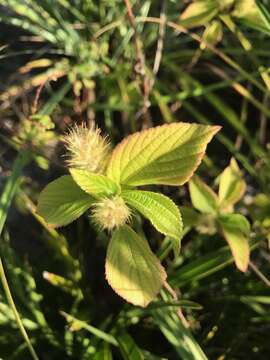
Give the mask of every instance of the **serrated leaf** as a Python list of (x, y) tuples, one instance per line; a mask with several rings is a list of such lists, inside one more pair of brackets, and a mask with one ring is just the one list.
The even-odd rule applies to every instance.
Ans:
[(120, 190), (119, 186), (115, 182), (103, 175), (91, 172), (84, 170), (72, 168), (70, 171), (72, 177), (82, 190), (94, 196), (108, 196), (117, 194)]
[(225, 209), (229, 206), (232, 206), (240, 200), (244, 194), (246, 189), (246, 184), (242, 177), (241, 171), (240, 170), (235, 159), (232, 158), (229, 166), (224, 170), (220, 176), (219, 189), (219, 198), (220, 206)]
[(107, 280), (116, 293), (127, 301), (135, 305), (146, 307), (158, 294), (166, 279), (166, 273), (158, 259), (152, 252), (147, 242), (128, 226), (125, 225), (114, 232), (108, 247), (105, 267)]
[(250, 252), (248, 240), (250, 233), (250, 225), (247, 219), (243, 215), (239, 214), (227, 214), (219, 217), (218, 221), (221, 226), (224, 236), (230, 247), (236, 265), (239, 270), (243, 272), (247, 270), (249, 262), (249, 256)]
[(82, 215), (92, 204), (94, 199), (80, 188), (69, 175), (64, 175), (47, 185), (41, 193), (38, 201), (37, 212), (40, 216), (44, 218), (47, 223), (55, 227), (67, 225)]
[(218, 206), (218, 198), (217, 196), (208, 185), (203, 182), (198, 176), (195, 176), (190, 180), (189, 185), (189, 189), (192, 203), (195, 208), (203, 213), (209, 213), (214, 214), (217, 212)]
[(109, 161), (107, 172), (108, 177), (119, 183), (132, 186), (137, 186), (149, 184), (182, 185), (190, 178), (200, 163), (208, 144), (214, 135), (221, 128), (218, 126), (210, 126), (186, 123), (174, 123), (172, 124), (160, 126), (142, 131), (129, 136), (116, 146)]
[(139, 211), (142, 215), (148, 219), (157, 230), (163, 234), (172, 238), (175, 253), (179, 254), (181, 237), (183, 228), (181, 216), (180, 212), (178, 208), (173, 201), (164, 195), (157, 193), (148, 191), (132, 190), (127, 190), (122, 193), (124, 200), (132, 207)]

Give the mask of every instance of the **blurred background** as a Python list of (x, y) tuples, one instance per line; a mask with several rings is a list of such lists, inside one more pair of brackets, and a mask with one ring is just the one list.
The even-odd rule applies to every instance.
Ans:
[[(123, 1), (59, 0), (0, 0), (0, 232), (0, 252), (9, 286), (23, 326), (40, 359), (218, 359), (270, 359), (270, 346), (267, 336), (270, 329), (269, 251), (270, 231), (270, 147), (269, 135), (270, 101), (270, 2), (266, 0)], [(248, 272), (242, 273), (236, 269), (229, 249), (221, 235), (208, 222), (193, 227), (187, 211), (183, 212), (186, 231), (179, 257), (174, 259), (170, 246), (149, 224), (138, 217), (137, 222), (168, 271), (169, 283), (179, 296), (179, 300), (169, 307), (171, 295), (165, 293), (146, 309), (137, 308), (126, 303), (111, 290), (104, 277), (104, 263), (108, 236), (90, 223), (87, 214), (65, 228), (51, 229), (35, 212), (38, 195), (47, 183), (66, 173), (62, 136), (71, 125), (95, 122), (114, 145), (127, 135), (149, 127), (180, 121), (220, 125), (222, 129), (208, 147), (207, 154), (197, 172), (212, 189), (216, 190), (219, 174), (228, 166), (232, 156), (236, 159), (246, 185), (246, 191), (235, 206), (237, 212), (246, 216), (251, 224), (251, 260)], [(30, 359), (29, 346), (19, 331), (10, 300), (0, 287), (0, 357), (4, 359)], [(191, 208), (188, 187), (162, 187), (158, 190), (171, 197), (178, 205)], [(190, 326), (187, 331), (174, 311), (180, 305)], [(189, 336), (190, 344), (186, 344), (185, 336)]]

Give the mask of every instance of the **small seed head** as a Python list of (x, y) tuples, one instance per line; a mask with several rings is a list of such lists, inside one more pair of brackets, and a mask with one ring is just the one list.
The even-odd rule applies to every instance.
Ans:
[(83, 170), (86, 170), (97, 173), (102, 173), (105, 167), (109, 152), (109, 144), (106, 138), (101, 135), (101, 130), (93, 124), (88, 128), (84, 124), (80, 126), (75, 125), (74, 128), (70, 129), (68, 134), (63, 137), (63, 141), (67, 149), (69, 158), (67, 161), (68, 166)]
[(130, 210), (123, 200), (120, 196), (115, 196), (112, 198), (105, 198), (100, 201), (94, 205), (93, 214), (94, 221), (103, 229), (112, 230), (119, 227), (124, 224), (129, 220), (131, 215)]

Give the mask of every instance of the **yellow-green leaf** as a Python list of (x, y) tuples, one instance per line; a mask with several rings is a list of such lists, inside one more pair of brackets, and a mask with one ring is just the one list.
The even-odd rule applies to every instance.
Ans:
[(263, 20), (261, 16), (255, 0), (236, 0), (235, 3), (234, 9), (232, 13), (232, 16), (236, 17), (236, 18), (245, 20), (248, 22), (255, 24), (259, 24), (263, 22)]
[(99, 196), (106, 195), (104, 196), (114, 195), (121, 191), (118, 185), (110, 179), (105, 176), (101, 174), (94, 173), (84, 170), (72, 168), (70, 172), (75, 182), (79, 185), (81, 189), (90, 194), (94, 196)]
[(214, 214), (217, 212), (218, 206), (218, 198), (214, 191), (197, 176), (194, 176), (189, 182), (189, 189), (192, 203), (195, 208), (203, 213), (209, 213)]
[(184, 228), (188, 228), (196, 225), (199, 219), (200, 214), (195, 210), (191, 208), (185, 206), (181, 206), (180, 208), (183, 224)]
[(249, 258), (250, 252), (248, 240), (250, 233), (250, 225), (248, 221), (245, 217), (240, 214), (227, 214), (219, 217), (218, 221), (219, 221), (223, 233), (225, 238), (229, 245), (236, 265), (239, 270), (243, 272), (247, 270), (249, 262)]
[(232, 158), (229, 166), (224, 170), (220, 176), (219, 189), (219, 197), (220, 207), (224, 209), (230, 206), (232, 206), (241, 199), (245, 192), (246, 188), (246, 184), (242, 177), (241, 171), (240, 170), (235, 159)]
[(44, 218), (47, 223), (55, 227), (69, 224), (83, 214), (93, 203), (93, 198), (81, 189), (69, 175), (65, 175), (48, 184), (41, 193), (38, 202), (37, 213)]
[(160, 126), (135, 133), (126, 138), (119, 144), (115, 148), (109, 161), (107, 172), (108, 177), (118, 183), (134, 186), (150, 184), (181, 185), (185, 183), (192, 175), (200, 163), (206, 149), (207, 145), (215, 134), (221, 128), (218, 126), (210, 126), (180, 122), (167, 125)]
[(116, 293), (127, 301), (135, 305), (146, 307), (158, 294), (166, 279), (166, 273), (158, 259), (152, 252), (147, 242), (128, 226), (126, 224), (114, 232), (108, 247), (106, 261), (106, 276), (107, 280)]
[[(222, 25), (221, 22), (216, 20), (217, 21), (213, 21), (207, 25), (203, 34), (203, 39), (207, 44), (211, 44), (214, 45), (220, 41), (221, 41), (223, 33), (222, 29)], [(200, 45), (200, 47), (202, 50), (206, 48), (206, 45), (203, 41)]]
[(132, 207), (139, 211), (143, 216), (147, 218), (158, 231), (167, 236), (174, 239), (173, 241), (174, 249), (175, 253), (178, 254), (180, 249), (180, 244), (182, 233), (183, 228), (180, 211), (173, 201), (166, 196), (158, 193), (148, 191), (130, 190), (122, 192), (122, 196), (127, 203)]
[(190, 28), (198, 26), (202, 26), (209, 22), (218, 12), (218, 6), (217, 2), (213, 1), (207, 1), (201, 0), (203, 1), (198, 1), (194, 2), (187, 6), (187, 7), (183, 12), (180, 17), (181, 25)]

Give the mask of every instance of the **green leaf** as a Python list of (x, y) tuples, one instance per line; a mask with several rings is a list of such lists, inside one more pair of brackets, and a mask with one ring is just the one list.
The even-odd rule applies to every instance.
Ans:
[(270, 14), (269, 9), (265, 6), (261, 0), (255, 0), (258, 10), (264, 22), (265, 26), (269, 31), (270, 29)]
[(207, 360), (207, 358), (200, 346), (194, 338), (189, 328), (187, 328), (179, 318), (177, 311), (172, 308), (162, 308), (164, 309), (153, 310), (152, 313), (153, 321), (157, 327), (163, 334), (167, 340), (174, 348), (177, 353), (177, 355), (173, 357), (174, 359), (193, 360)]
[(248, 25), (248, 23), (253, 24), (258, 24), (263, 23), (263, 19), (261, 16), (255, 0), (239, 0), (235, 2), (234, 10), (233, 8), (232, 16), (241, 19), (245, 20)]
[(142, 215), (148, 219), (157, 230), (163, 234), (172, 238), (175, 253), (179, 254), (180, 246), (180, 242), (183, 228), (180, 211), (173, 201), (167, 197), (159, 193), (147, 191), (131, 190), (127, 190), (122, 193), (122, 196), (127, 203), (132, 207), (139, 211)]
[(127, 301), (135, 305), (146, 307), (158, 294), (166, 279), (166, 273), (158, 259), (152, 252), (147, 242), (128, 226), (124, 225), (116, 231), (114, 233), (108, 247), (106, 261), (106, 276), (107, 280), (116, 293)]
[[(175, 268), (173, 273), (170, 274), (170, 284), (172, 288), (181, 287), (192, 282), (196, 282), (209, 276), (223, 269), (234, 261), (229, 247), (226, 246), (221, 248), (188, 263)], [(261, 241), (255, 240), (257, 241), (251, 241), (250, 248), (251, 250), (256, 249), (259, 245)]]
[(37, 208), (37, 213), (44, 218), (46, 222), (55, 227), (67, 225), (82, 215), (92, 204), (94, 200), (91, 196), (84, 192), (74, 181), (70, 175), (64, 175), (47, 185), (40, 195)]
[(143, 354), (133, 339), (128, 333), (125, 333), (117, 337), (117, 339), (119, 346), (121, 354), (124, 360), (144, 360), (145, 358)]
[(245, 192), (246, 188), (246, 182), (242, 179), (242, 175), (240, 170), (235, 159), (232, 158), (229, 166), (224, 170), (220, 176), (219, 189), (219, 200), (221, 208), (226, 208), (233, 205), (241, 199)]
[(106, 343), (104, 343), (99, 346), (99, 350), (94, 354), (93, 359), (94, 360), (113, 360), (112, 354), (109, 345)]
[(108, 196), (117, 194), (120, 190), (119, 186), (114, 182), (110, 179), (103, 175), (94, 173), (84, 170), (72, 168), (70, 172), (74, 181), (78, 184), (81, 189), (90, 194), (94, 196)]
[(129, 136), (116, 146), (110, 158), (107, 170), (108, 177), (119, 183), (132, 186), (151, 184), (180, 185), (184, 184), (192, 175), (200, 163), (208, 144), (214, 135), (221, 128), (218, 126), (209, 126), (194, 124), (180, 122), (156, 127), (139, 132)]
[(250, 252), (248, 240), (250, 233), (250, 225), (247, 219), (243, 215), (239, 214), (227, 214), (225, 215), (221, 215), (218, 219), (220, 225), (225, 238), (229, 245), (237, 267), (240, 270), (244, 272), (248, 269), (249, 259)]
[(212, 191), (210, 187), (203, 182), (198, 176), (194, 176), (190, 182), (189, 183), (189, 189), (192, 203), (195, 208), (203, 213), (209, 213), (214, 214), (217, 212), (218, 206), (218, 198), (216, 194)]
[(93, 326), (87, 322), (83, 320), (81, 320), (75, 317), (74, 316), (63, 311), (60, 311), (60, 313), (66, 320), (69, 325), (69, 328), (73, 331), (78, 331), (82, 329), (84, 329), (96, 337), (106, 342), (115, 346), (119, 345), (118, 344), (117, 341), (113, 335), (109, 334), (98, 328)]
[[(208, 44), (210, 44), (214, 45), (220, 41), (221, 41), (223, 34), (221, 21), (212, 21), (211, 23), (207, 24), (207, 25), (204, 32), (202, 37), (204, 41)], [(206, 46), (204, 42), (203, 41), (200, 45), (200, 47), (202, 50), (206, 48)]]
[(201, 0), (203, 1), (197, 1), (190, 4), (184, 11), (181, 15), (180, 18), (180, 24), (186, 27), (190, 28), (198, 26), (203, 26), (209, 22), (217, 13), (218, 11), (218, 7), (216, 3), (214, 2), (209, 1), (205, 1)]
[(184, 227), (191, 227), (197, 224), (200, 214), (193, 209), (185, 206), (181, 206), (180, 209), (182, 217), (182, 219)]

